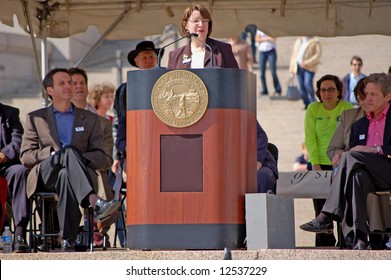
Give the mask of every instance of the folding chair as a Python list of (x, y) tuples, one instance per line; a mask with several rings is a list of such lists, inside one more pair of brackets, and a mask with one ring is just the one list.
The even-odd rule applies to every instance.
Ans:
[[(34, 252), (38, 252), (38, 244), (40, 240), (43, 240), (43, 251), (55, 250), (55, 242), (60, 236), (59, 231), (55, 229), (55, 222), (57, 218), (56, 212), (55, 212), (58, 200), (57, 194), (49, 192), (37, 192), (30, 197), (30, 218), (29, 241), (30, 247)], [(87, 236), (87, 246), (92, 253), (93, 249), (93, 221), (94, 215), (92, 207), (87, 207), (87, 217), (86, 224), (87, 231), (81, 231), (80, 233), (82, 240), (86, 234)], [(41, 227), (39, 230), (37, 214), (39, 214), (41, 218)], [(50, 238), (50, 249), (48, 241)]]

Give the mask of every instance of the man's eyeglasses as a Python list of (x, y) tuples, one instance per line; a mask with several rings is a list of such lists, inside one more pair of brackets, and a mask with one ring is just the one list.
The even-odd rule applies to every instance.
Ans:
[(336, 91), (337, 89), (333, 87), (329, 87), (331, 88), (325, 89), (326, 88), (320, 89), (321, 94), (322, 93), (326, 93), (328, 92), (332, 93)]

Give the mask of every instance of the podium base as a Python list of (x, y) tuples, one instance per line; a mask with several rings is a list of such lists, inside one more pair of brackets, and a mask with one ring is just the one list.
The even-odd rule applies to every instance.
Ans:
[(127, 225), (127, 245), (129, 249), (138, 250), (162, 250), (181, 249), (186, 250), (197, 249), (223, 249), (227, 247), (231, 249), (245, 248), (244, 242), (246, 235), (244, 224), (160, 224), (158, 225)]

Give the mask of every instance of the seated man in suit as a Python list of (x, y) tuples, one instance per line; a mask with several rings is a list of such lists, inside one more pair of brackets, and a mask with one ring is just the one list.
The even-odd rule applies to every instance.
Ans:
[(278, 174), (277, 163), (270, 151), (267, 149), (268, 145), (268, 138), (266, 133), (260, 125), (257, 120), (257, 177), (258, 193), (265, 193), (269, 192), (276, 193), (276, 182), (278, 178)]
[(70, 251), (74, 250), (75, 241), (78, 233), (81, 216), (79, 205), (84, 208), (91, 206), (98, 220), (102, 222), (109, 219), (113, 213), (117, 210), (119, 205), (118, 201), (107, 201), (98, 196), (94, 191), (92, 180), (88, 168), (95, 169), (102, 169), (106, 164), (106, 156), (103, 146), (103, 132), (97, 115), (85, 110), (75, 107), (71, 102), (73, 91), (73, 84), (71, 76), (67, 69), (57, 68), (50, 71), (43, 80), (43, 85), (52, 101), (52, 106), (31, 112), (27, 115), (21, 150), (21, 160), (24, 165), (31, 169), (27, 179), (27, 196), (30, 197), (34, 192), (39, 191), (53, 192), (57, 193), (59, 199), (57, 209), (63, 251)]
[(345, 214), (346, 224), (352, 227), (356, 241), (353, 249), (362, 250), (368, 248), (368, 228), (367, 195), (371, 192), (391, 189), (391, 177), (388, 173), (391, 169), (391, 112), (389, 103), (391, 99), (391, 77), (383, 73), (376, 73), (368, 76), (364, 79), (364, 92), (366, 96), (367, 107), (366, 111), (368, 115), (363, 117), (352, 125), (350, 137), (350, 150), (342, 153), (338, 165), (334, 170), (331, 188), (322, 212), (313, 220), (299, 227), (304, 230), (319, 233), (332, 233), (332, 220), (341, 222)]
[[(114, 144), (112, 126), (111, 121), (107, 118), (99, 116), (99, 119), (101, 124), (104, 137), (103, 140), (103, 145), (106, 156), (106, 164), (102, 170), (95, 170), (89, 169), (91, 177), (94, 183), (95, 188), (94, 189), (97, 194), (103, 198), (110, 200), (114, 198), (114, 193), (109, 180), (108, 171), (113, 166), (113, 150)], [(92, 105), (87, 102), (87, 96), (89, 95), (88, 84), (88, 77), (86, 71), (80, 68), (70, 68), (69, 71), (71, 75), (73, 83), (73, 93), (72, 102), (76, 107), (87, 110), (93, 113), (97, 114), (96, 110)], [(97, 226), (100, 233), (94, 233), (94, 244), (97, 246), (103, 243), (103, 234), (106, 234), (110, 227), (112, 221), (108, 220), (103, 224), (98, 224), (94, 223), (94, 227)], [(112, 214), (113, 221), (117, 220), (118, 216)]]
[(23, 253), (29, 251), (29, 248), (26, 242), (26, 231), (28, 223), (29, 212), (28, 201), (26, 195), (26, 184), (28, 169), (19, 163), (19, 154), (24, 130), (19, 118), (19, 109), (9, 106), (0, 103), (0, 176), (6, 179), (8, 186), (8, 196), (11, 200), (12, 209), (15, 227), (14, 238), (14, 252), (19, 253)]

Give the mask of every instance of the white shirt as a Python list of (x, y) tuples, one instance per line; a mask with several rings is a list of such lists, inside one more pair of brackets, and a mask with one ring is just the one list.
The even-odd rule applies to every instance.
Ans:
[(308, 46), (309, 42), (308, 38), (304, 38), (303, 37), (302, 42), (300, 46), (298, 51), (296, 60), (298, 64), (301, 64), (303, 61), (304, 54)]
[[(276, 48), (276, 44), (274, 42), (270, 41), (263, 41), (258, 43), (258, 50), (261, 52), (266, 52)], [(257, 30), (257, 35), (258, 35), (262, 38), (267, 37), (269, 36), (259, 30)]]
[(204, 68), (204, 64), (205, 52), (200, 46), (200, 48), (194, 47), (192, 44), (191, 48), (192, 52), (191, 64), (191, 68), (195, 69), (200, 68)]

